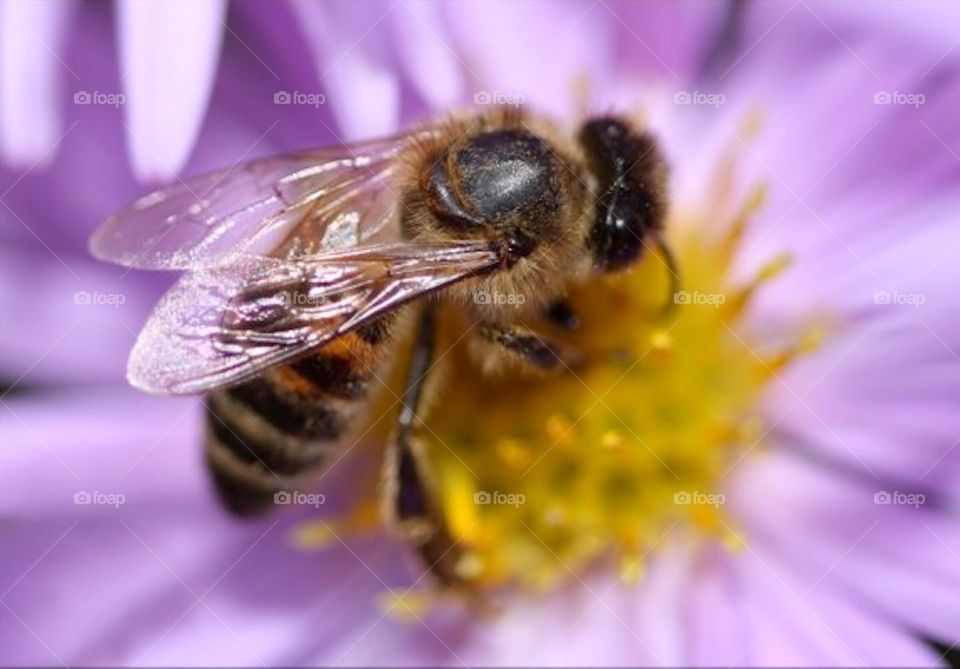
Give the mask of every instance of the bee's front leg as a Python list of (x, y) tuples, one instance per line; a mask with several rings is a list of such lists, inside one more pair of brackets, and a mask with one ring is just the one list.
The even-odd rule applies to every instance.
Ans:
[(560, 346), (542, 337), (527, 327), (488, 322), (484, 322), (479, 325), (479, 333), (484, 342), (494, 346), (509, 357), (529, 365), (538, 370), (545, 371), (555, 371), (567, 366)]
[(576, 331), (580, 326), (580, 318), (568, 300), (563, 297), (549, 304), (543, 315), (546, 321), (566, 331)]
[(428, 459), (425, 446), (413, 433), (416, 423), (422, 419), (416, 413), (423, 408), (423, 392), (433, 362), (436, 324), (432, 305), (427, 305), (421, 319), (407, 374), (401, 408), (395, 432), (386, 452), (383, 482), (383, 501), (387, 518), (394, 526), (398, 527), (408, 542), (417, 549), (427, 568), (443, 587), (463, 587), (469, 584), (458, 575), (456, 568), (462, 554), (449, 532), (437, 491), (437, 483)]

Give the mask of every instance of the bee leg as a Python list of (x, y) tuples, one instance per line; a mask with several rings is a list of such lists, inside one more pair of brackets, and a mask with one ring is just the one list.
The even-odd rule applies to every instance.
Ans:
[(436, 482), (422, 442), (414, 438), (413, 431), (418, 418), (416, 412), (422, 405), (422, 395), (434, 354), (435, 318), (431, 305), (427, 305), (424, 311), (408, 370), (395, 434), (387, 449), (384, 472), (384, 500), (386, 515), (400, 530), (408, 542), (416, 548), (428, 569), (443, 587), (448, 588), (468, 585), (457, 573), (456, 566), (461, 556), (457, 544), (451, 537), (436, 495)]
[(549, 322), (567, 331), (574, 331), (578, 329), (580, 325), (580, 319), (567, 299), (559, 299), (549, 305), (544, 315)]
[(556, 346), (546, 341), (531, 330), (516, 326), (493, 323), (481, 323), (479, 330), (481, 336), (488, 341), (500, 347), (513, 356), (518, 357), (538, 369), (546, 371), (552, 371), (558, 369), (565, 364)]

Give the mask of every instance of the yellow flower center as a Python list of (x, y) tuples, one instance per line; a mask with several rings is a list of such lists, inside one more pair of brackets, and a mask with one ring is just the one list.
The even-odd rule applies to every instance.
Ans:
[[(741, 317), (756, 292), (788, 266), (787, 255), (771, 258), (749, 281), (736, 283), (733, 277), (743, 231), (763, 200), (764, 188), (756, 187), (741, 204), (730, 203), (735, 159), (722, 163), (697, 212), (676, 211), (667, 226), (680, 271), (681, 290), (671, 297), (666, 265), (652, 253), (632, 271), (597, 279), (574, 288), (569, 299), (582, 324), (574, 333), (545, 329), (544, 335), (567, 342), (576, 353), (560, 375), (535, 377), (484, 374), (470, 354), (462, 330), (446, 322), (439, 345), (455, 375), (447, 378), (418, 435), (426, 442), (450, 529), (461, 553), (457, 568), (461, 576), (484, 588), (510, 584), (543, 590), (582, 573), (599, 562), (619, 564), (621, 578), (637, 580), (642, 576), (645, 556), (677, 525), (694, 529), (693, 534), (735, 550), (745, 542), (733, 520), (724, 514), (724, 479), (739, 459), (762, 449), (767, 427), (757, 411), (760, 395), (790, 361), (819, 342), (823, 328), (810, 327), (786, 347), (772, 350), (744, 329)], [(327, 545), (331, 531), (327, 522), (300, 527), (296, 541), (302, 546)], [(384, 609), (414, 612), (418, 595), (407, 592), (384, 599)], [(374, 513), (366, 507), (356, 516), (366, 525)]]
[(523, 379), (515, 375), (483, 376), (460, 345), (452, 347), (458, 378), (449, 380), (421, 435), (428, 443), (452, 534), (463, 551), (458, 568), (464, 578), (491, 585), (509, 583), (544, 589), (583, 571), (602, 558), (619, 560), (624, 577), (640, 577), (644, 556), (671, 527), (684, 522), (734, 549), (742, 540), (723, 516), (723, 477), (742, 454), (759, 446), (766, 428), (755, 410), (759, 395), (784, 364), (817, 339), (813, 332), (786, 351), (769, 351), (737, 329), (739, 318), (755, 290), (787, 266), (786, 257), (773, 258), (748, 285), (731, 286), (730, 271), (745, 223), (763, 196), (759, 188), (734, 215), (721, 239), (696, 233), (718, 223), (679, 225), (672, 241), (682, 275), (681, 290), (670, 299), (665, 264), (653, 256), (625, 274), (597, 279), (574, 289), (570, 300), (583, 325), (568, 338), (577, 350), (576, 361), (559, 376)]

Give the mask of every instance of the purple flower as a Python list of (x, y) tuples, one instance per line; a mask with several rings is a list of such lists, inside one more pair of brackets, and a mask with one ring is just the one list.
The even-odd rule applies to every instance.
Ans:
[[(623, 3), (601, 2), (315, 3), (5, 3), (0, 6), (0, 311), (2, 466), (0, 473), (0, 647), (7, 664), (407, 664), (934, 665), (960, 640), (960, 527), (956, 519), (960, 334), (955, 318), (960, 149), (954, 8), (942, 5), (819, 3)], [(616, 310), (591, 296), (581, 296), (592, 342), (638, 347), (642, 360), (612, 377), (587, 373), (522, 394), (493, 379), (468, 386), (429, 424), (456, 454), (437, 448), (456, 528), (502, 606), (498, 615), (482, 616), (444, 598), (425, 603), (427, 579), (404, 545), (365, 519), (376, 481), (375, 449), (354, 449), (318, 482), (323, 499), (248, 525), (233, 521), (217, 508), (199, 454), (203, 419), (198, 398), (162, 399), (137, 394), (122, 382), (124, 360), (148, 311), (170, 279), (98, 264), (86, 255), (86, 240), (96, 223), (145, 188), (139, 180), (171, 179), (258, 156), (383, 134), (459, 105), (492, 101), (529, 105), (573, 126), (586, 84), (590, 110), (635, 113), (660, 134), (672, 166), (671, 241), (677, 245), (685, 280), (671, 321), (651, 321), (643, 310), (662, 297), (656, 260), (647, 261), (609, 292), (636, 308)], [(490, 417), (483, 425), (463, 421), (457, 405), (491, 390)], [(466, 424), (465, 438), (489, 438), (490, 452), (471, 451), (453, 433)], [(480, 494), (515, 494), (516, 506), (470, 503)], [(570, 489), (550, 485), (565, 465), (579, 472)], [(588, 317), (618, 314), (617, 326), (590, 329)]]

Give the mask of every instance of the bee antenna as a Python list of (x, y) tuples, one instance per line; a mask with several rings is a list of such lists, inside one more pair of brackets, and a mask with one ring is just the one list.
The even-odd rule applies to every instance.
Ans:
[(681, 283), (680, 270), (675, 255), (665, 241), (662, 236), (658, 235), (656, 239), (656, 247), (666, 267), (668, 274), (668, 284), (669, 292), (668, 299), (663, 308), (664, 313), (669, 312), (676, 305), (676, 297), (681, 287)]

